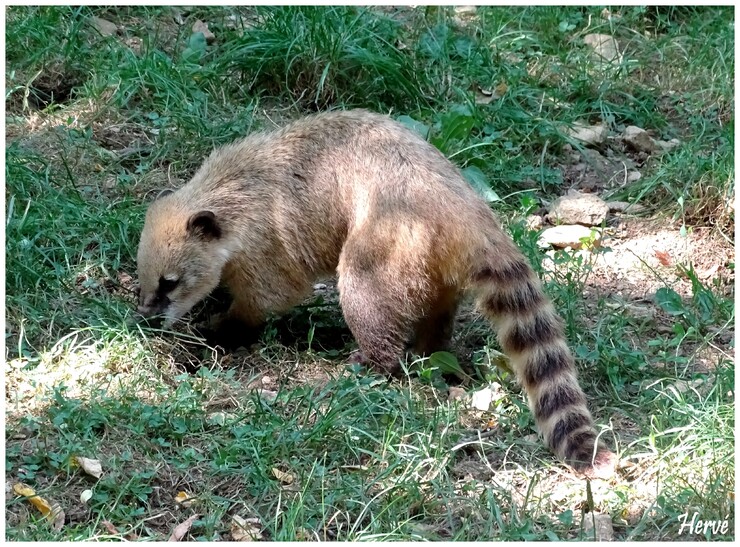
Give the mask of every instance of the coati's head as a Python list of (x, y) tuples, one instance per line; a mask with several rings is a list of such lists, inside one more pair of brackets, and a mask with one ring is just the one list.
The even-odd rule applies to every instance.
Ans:
[(226, 248), (221, 223), (212, 211), (195, 209), (176, 192), (156, 199), (148, 209), (138, 249), (137, 262), (140, 290), (138, 312), (147, 317), (160, 316), (164, 318), (164, 327), (169, 326), (189, 311), (197, 303), (206, 297), (219, 283), (223, 268), (230, 255)]

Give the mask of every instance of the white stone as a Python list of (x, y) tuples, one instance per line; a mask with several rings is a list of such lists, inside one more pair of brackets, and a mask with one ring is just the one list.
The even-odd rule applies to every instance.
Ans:
[(550, 247), (580, 249), (583, 245), (581, 239), (591, 237), (593, 230), (595, 243), (601, 240), (601, 235), (598, 230), (581, 225), (562, 225), (546, 229), (540, 235), (538, 241), (538, 245), (543, 248)]

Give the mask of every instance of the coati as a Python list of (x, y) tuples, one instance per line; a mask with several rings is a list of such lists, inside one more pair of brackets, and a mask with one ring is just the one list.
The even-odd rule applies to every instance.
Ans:
[(337, 273), (341, 309), (367, 363), (385, 373), (396, 373), (405, 344), (410, 339), (419, 355), (446, 348), (462, 291), (473, 291), (479, 310), (491, 321), (527, 395), (538, 426), (548, 445), (558, 456), (587, 476), (609, 475), (617, 458), (598, 441), (560, 320), (526, 258), (500, 226), (494, 214), (448, 159), (417, 134), (387, 117), (363, 110), (314, 114), (275, 131), (257, 133), (212, 152), (187, 185), (152, 202), (147, 212), (137, 256), (140, 282), (140, 311), (144, 316), (163, 315), (167, 326), (178, 320), (222, 282), (234, 298), (225, 318), (241, 322), (246, 328), (258, 326), (269, 313), (284, 312), (308, 297), (315, 280)]

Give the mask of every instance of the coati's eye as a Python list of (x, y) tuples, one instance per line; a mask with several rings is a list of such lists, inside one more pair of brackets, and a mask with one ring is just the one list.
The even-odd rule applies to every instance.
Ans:
[(179, 278), (168, 278), (162, 275), (159, 280), (159, 292), (165, 294), (169, 293), (175, 289), (178, 285), (180, 281)]

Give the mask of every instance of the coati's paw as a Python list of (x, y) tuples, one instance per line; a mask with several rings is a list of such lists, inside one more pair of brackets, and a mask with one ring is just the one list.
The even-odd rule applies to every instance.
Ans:
[(365, 353), (358, 349), (351, 353), (348, 359), (348, 363), (357, 363), (380, 374), (384, 375), (398, 377), (402, 371), (399, 363), (394, 366), (390, 364), (381, 364), (368, 358)]
[(226, 315), (220, 315), (215, 317), (209, 322), (197, 327), (198, 332), (205, 338), (207, 343), (212, 346), (219, 346), (227, 350), (234, 350), (243, 346), (248, 346), (257, 341), (259, 334), (259, 329), (250, 328), (241, 321), (231, 318)]
[(358, 349), (352, 352), (348, 358), (347, 362), (351, 364), (355, 363), (363, 365), (367, 364), (367, 359), (365, 355), (362, 351)]
[(585, 462), (573, 462), (572, 466), (577, 473), (588, 479), (598, 479), (607, 480), (613, 477), (616, 471), (618, 460), (618, 456), (604, 447), (600, 447), (593, 461)]

